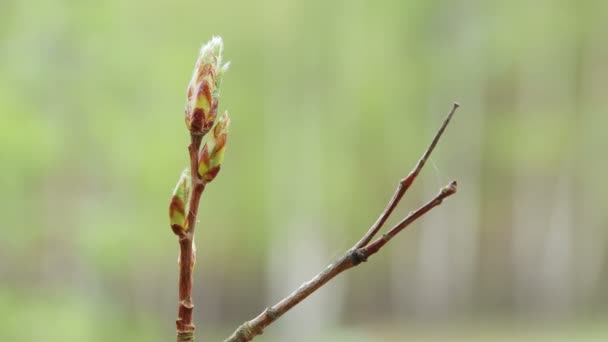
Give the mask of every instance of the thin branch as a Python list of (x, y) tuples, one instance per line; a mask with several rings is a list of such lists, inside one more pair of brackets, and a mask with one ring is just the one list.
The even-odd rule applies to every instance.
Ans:
[(367, 245), (382, 227), (400, 201), (403, 196), (411, 186), (422, 169), (433, 151), (459, 105), (458, 103), (454, 103), (451, 110), (447, 115), (431, 143), (428, 147), (415, 166), (410, 172), (406, 178), (401, 179), (393, 196), (382, 213), (380, 215), (376, 221), (363, 237), (355, 246), (355, 248), (360, 248)]
[(378, 219), (362, 238), (340, 258), (310, 280), (302, 285), (295, 291), (273, 306), (266, 309), (255, 318), (242, 324), (233, 333), (225, 342), (245, 342), (250, 341), (256, 336), (261, 334), (267, 326), (271, 324), (284, 314), (339, 274), (365, 261), (380, 250), (384, 245), (405, 228), (435, 207), (441, 204), (444, 199), (456, 193), (457, 187), (456, 180), (446, 186), (429, 202), (412, 212), (386, 233), (371, 243), (370, 242), (382, 227), (405, 193), (415, 180), (438, 142), (449, 122), (459, 105), (455, 103), (429, 146), (407, 177), (401, 180), (394, 195)]
[[(195, 327), (193, 323), (193, 311), (194, 305), (192, 300), (193, 274), (196, 260), (195, 231), (200, 200), (206, 185), (214, 179), (220, 170), (224, 154), (230, 120), (226, 111), (218, 117), (220, 86), (224, 74), (227, 70), (229, 63), (222, 63), (223, 40), (219, 37), (213, 37), (210, 41), (201, 47), (194, 69), (193, 75), (186, 90), (185, 123), (190, 133), (190, 144), (188, 148), (190, 164), (190, 177), (182, 172), (169, 206), (171, 228), (178, 238), (180, 248), (178, 290), (178, 313), (176, 321), (177, 335), (177, 342), (193, 342)], [(207, 137), (201, 151), (202, 138), (208, 133)]]
[(383, 246), (400, 232), (408, 226), (433, 208), (441, 204), (444, 199), (457, 192), (457, 182), (453, 180), (450, 184), (442, 188), (438, 194), (430, 201), (415, 211), (411, 213), (391, 229), (373, 242), (359, 249), (367, 258), (379, 251)]
[(303, 284), (294, 292), (273, 306), (264, 310), (262, 313), (253, 319), (242, 324), (234, 332), (225, 342), (244, 342), (251, 341), (254, 337), (263, 333), (263, 330), (296, 305), (305, 299), (332, 279), (339, 274), (365, 261), (371, 256), (376, 253), (393, 237), (409, 225), (433, 208), (441, 204), (443, 200), (456, 192), (456, 181), (441, 189), (441, 190), (433, 199), (415, 211), (411, 213), (387, 233), (368, 246), (360, 248), (354, 248), (350, 250), (335, 262), (326, 268), (309, 281)]
[(185, 342), (194, 341), (194, 327), (192, 314), (194, 306), (192, 299), (193, 274), (196, 256), (196, 251), (194, 243), (194, 236), (197, 219), (198, 209), (201, 197), (205, 187), (204, 183), (198, 174), (198, 153), (201, 144), (202, 136), (198, 134), (191, 134), (191, 143), (188, 148), (189, 152), (192, 187), (192, 193), (189, 200), (189, 209), (186, 220), (187, 224), (187, 230), (183, 233), (179, 234), (179, 244), (180, 248), (179, 263), (178, 294), (178, 313), (176, 321), (177, 335), (177, 342)]

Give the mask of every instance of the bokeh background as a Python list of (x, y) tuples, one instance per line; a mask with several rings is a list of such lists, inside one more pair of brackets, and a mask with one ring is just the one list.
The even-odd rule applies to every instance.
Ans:
[(400, 179), (411, 169), (454, 100), (463, 105), (425, 170), (396, 213), (392, 223), (435, 194), (439, 188), (453, 179), (460, 181), (459, 193), (411, 227), (365, 264), (341, 276), (269, 328), (258, 340), (269, 341), (598, 341), (608, 339), (608, 215), (606, 193), (608, 102), (608, 1), (402, 1), (139, 1), (1, 0), (0, 7), (0, 227), (0, 341), (171, 341), (174, 334), (178, 245), (168, 225), (169, 194), (186, 162), (187, 135), (183, 119), (186, 86), (200, 45), (216, 34), (225, 38), (225, 58), (233, 63), (225, 78), (220, 108), (229, 110), (233, 122), (223, 171), (204, 193), (197, 239), (198, 259), (195, 283), (196, 320), (200, 341), (222, 340), (238, 325), (287, 294), (349, 248), (376, 219)]

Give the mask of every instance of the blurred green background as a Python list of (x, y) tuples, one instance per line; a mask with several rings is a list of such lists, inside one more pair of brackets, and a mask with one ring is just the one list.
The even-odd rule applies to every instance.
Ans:
[(460, 182), (459, 193), (399, 236), (368, 263), (341, 276), (268, 329), (261, 341), (537, 341), (598, 341), (608, 339), (608, 254), (607, 166), (608, 82), (608, 1), (303, 1), (150, 1), (1, 0), (0, 11), (0, 175), (2, 232), (0, 240), (0, 341), (169, 341), (174, 339), (178, 244), (167, 223), (170, 193), (187, 160), (187, 136), (183, 116), (186, 89), (200, 45), (216, 34), (225, 38), (225, 58), (233, 63), (224, 80), (220, 109), (231, 112), (232, 124), (223, 171), (203, 195), (197, 240), (198, 254), (195, 289), (197, 335), (201, 341), (222, 340), (239, 324), (292, 291), (355, 243), (378, 216), (399, 180), (411, 169), (454, 100), (463, 105), (437, 150), (391, 222), (428, 199), (453, 178)]

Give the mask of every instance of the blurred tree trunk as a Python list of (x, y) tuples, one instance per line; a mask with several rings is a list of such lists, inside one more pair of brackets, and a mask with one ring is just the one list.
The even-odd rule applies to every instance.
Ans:
[[(519, 60), (520, 74), (517, 107), (520, 135), (512, 138), (521, 140), (514, 145), (520, 145), (515, 154), (513, 230), (513, 265), (515, 273), (515, 297), (517, 308), (527, 314), (539, 312), (549, 316), (568, 313), (571, 306), (572, 296), (571, 270), (572, 262), (572, 231), (573, 213), (570, 199), (573, 194), (572, 183), (572, 136), (565, 136), (564, 127), (575, 123), (575, 85), (576, 66), (572, 36), (561, 27), (569, 27), (568, 20), (556, 21), (546, 18), (546, 22), (530, 33), (535, 48)], [(553, 39), (546, 39), (548, 32), (553, 32)]]
[(607, 147), (606, 134), (608, 99), (605, 88), (608, 83), (608, 46), (605, 42), (608, 28), (604, 14), (608, 8), (608, 3), (603, 3), (604, 10), (588, 8), (580, 13), (579, 21), (582, 28), (584, 40), (580, 43), (582, 54), (581, 63), (580, 104), (578, 109), (580, 113), (577, 117), (578, 126), (574, 173), (577, 186), (574, 206), (577, 210), (575, 250), (576, 254), (572, 276), (576, 279), (575, 286), (580, 304), (586, 307), (602, 305), (608, 301), (604, 288), (600, 285), (606, 282), (608, 274), (606, 270), (606, 239), (608, 235), (605, 228), (608, 221), (608, 213), (605, 209), (605, 195), (608, 190), (608, 183), (597, 181), (605, 178), (605, 174), (608, 169), (608, 159), (600, 155), (605, 153)]
[[(441, 147), (429, 162), (422, 193), (428, 193), (448, 179), (443, 171), (449, 168), (463, 186), (459, 192), (459, 199), (443, 210), (423, 219), (418, 233), (415, 302), (416, 313), (422, 318), (447, 316), (453, 311), (462, 315), (471, 309), (477, 265), (480, 211), (480, 188), (482, 148), (484, 128), (483, 98), (486, 67), (484, 45), (486, 38), (474, 3), (445, 3), (434, 25), (437, 37), (433, 37), (429, 55), (434, 57), (429, 61), (428, 114), (423, 122), (427, 123), (426, 138), (431, 135), (441, 114), (442, 103), (457, 101), (463, 105), (462, 114), (457, 120), (466, 121), (466, 129), (456, 129), (448, 133), (451, 143)], [(402, 277), (400, 291), (395, 291), (406, 297), (412, 295), (404, 294)], [(401, 258), (394, 257), (395, 263), (402, 263)], [(455, 21), (448, 19), (455, 16), (462, 19)], [(402, 268), (397, 265), (394, 270)]]
[(542, 290), (538, 293), (545, 311), (552, 314), (560, 313), (564, 314), (568, 313), (572, 303), (572, 244), (573, 233), (572, 229), (573, 219), (573, 195), (572, 166), (569, 158), (564, 163), (554, 189), (553, 207), (549, 216), (549, 228), (544, 240), (541, 261), (542, 265), (539, 273), (542, 284)]
[[(283, 48), (266, 49), (267, 77), (265, 88), (270, 95), (264, 107), (265, 135), (265, 147), (262, 162), (267, 163), (267, 175), (268, 226), (271, 231), (268, 249), (268, 293), (266, 302), (273, 303), (287, 295), (326, 265), (328, 256), (326, 247), (327, 235), (323, 232), (327, 225), (324, 210), (322, 161), (326, 147), (322, 102), (324, 86), (318, 78), (324, 66), (321, 54), (315, 54), (316, 59), (310, 59), (305, 63), (298, 65), (287, 63), (290, 52), (297, 50), (293, 45), (303, 44), (296, 39), (283, 40), (289, 36), (278, 30), (268, 34), (280, 34), (279, 41)], [(336, 305), (341, 297), (341, 292), (321, 291), (308, 299), (298, 308), (281, 319), (281, 323), (267, 333), (276, 335), (278, 340), (303, 341), (315, 340), (321, 332), (336, 322), (340, 306)], [(310, 68), (310, 78), (302, 78), (301, 68)], [(317, 40), (310, 49), (320, 51), (322, 43)], [(287, 12), (284, 19), (289, 20), (290, 16)], [(276, 45), (277, 36), (273, 38)], [(291, 9), (281, 8), (286, 11)]]
[[(319, 134), (318, 120), (307, 121), (295, 126), (281, 124), (278, 128), (285, 130), (282, 141), (276, 140), (274, 144), (270, 144), (267, 156), (273, 165), (283, 163), (284, 179), (271, 188), (268, 194), (268, 206), (273, 213), (270, 217), (269, 225), (274, 230), (270, 237), (268, 252), (268, 291), (269, 303), (273, 303), (291, 292), (307, 279), (318, 272), (326, 263), (327, 249), (325, 245), (327, 239), (322, 229), (327, 226), (323, 214), (320, 164), (309, 162), (318, 159), (321, 147), (321, 138)], [(297, 309), (285, 316), (275, 329), (279, 335), (279, 340), (302, 341), (314, 340), (321, 332), (323, 328), (336, 321), (333, 298), (339, 298), (338, 294), (328, 290), (317, 293), (308, 299)], [(292, 146), (292, 150), (288, 154), (279, 152), (286, 145)], [(307, 114), (318, 112), (318, 109), (308, 108)], [(316, 116), (301, 113), (303, 117), (311, 118)], [(282, 176), (270, 172), (275, 177)], [(310, 124), (307, 128), (305, 122)]]

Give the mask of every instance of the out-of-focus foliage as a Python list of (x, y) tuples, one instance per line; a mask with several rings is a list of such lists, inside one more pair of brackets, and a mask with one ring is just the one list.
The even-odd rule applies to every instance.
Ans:
[(222, 164), (222, 175), (208, 186), (201, 202), (195, 294), (198, 335), (215, 341), (314, 274), (359, 239), (384, 206), (399, 178), (406, 175), (454, 100), (463, 106), (397, 217), (428, 198), (452, 179), (459, 179), (460, 192), (365, 265), (340, 278), (273, 326), (261, 339), (346, 341), (463, 339), (498, 340), (603, 340), (608, 333), (597, 321), (606, 315), (607, 213), (605, 207), (606, 144), (608, 61), (606, 1), (214, 1), (127, 1), (3, 0), (0, 6), (0, 218), (0, 341), (167, 341), (173, 334), (176, 303), (177, 244), (167, 222), (167, 208), (175, 181), (187, 163), (188, 135), (183, 121), (186, 89), (200, 45), (216, 34), (224, 37), (225, 59), (233, 62), (223, 81), (220, 111), (231, 110), (230, 144)]

